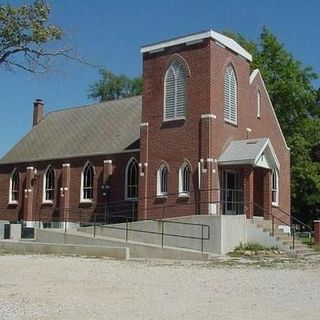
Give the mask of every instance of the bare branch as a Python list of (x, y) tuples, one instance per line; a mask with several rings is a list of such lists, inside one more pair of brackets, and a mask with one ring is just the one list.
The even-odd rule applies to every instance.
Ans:
[(48, 71), (51, 64), (59, 58), (63, 58), (78, 62), (93, 67), (98, 67), (80, 57), (75, 55), (71, 47), (65, 47), (52, 49), (48, 49), (48, 44), (52, 43), (54, 44), (62, 38), (62, 32), (60, 28), (54, 25), (50, 25), (48, 22), (50, 11), (50, 7), (45, 1), (39, 0), (34, 0), (34, 3), (30, 5), (24, 5), (20, 7), (14, 7), (10, 5), (0, 5), (0, 67), (11, 65), (29, 72), (36, 73), (42, 71)]

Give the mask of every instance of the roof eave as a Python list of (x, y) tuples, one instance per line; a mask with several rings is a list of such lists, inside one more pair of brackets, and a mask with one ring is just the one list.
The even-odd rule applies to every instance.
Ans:
[(183, 44), (188, 44), (203, 40), (203, 39), (210, 38), (218, 42), (232, 51), (238, 54), (250, 62), (252, 61), (252, 55), (248, 52), (236, 42), (232, 39), (219, 33), (212, 30), (208, 30), (206, 31), (192, 34), (163, 41), (145, 45), (141, 47), (141, 54), (148, 53), (162, 52), (165, 48)]

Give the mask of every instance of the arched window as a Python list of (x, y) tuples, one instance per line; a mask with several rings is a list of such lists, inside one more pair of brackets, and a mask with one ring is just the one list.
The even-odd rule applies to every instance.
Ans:
[(157, 195), (160, 196), (166, 195), (167, 193), (168, 187), (167, 189), (168, 179), (168, 169), (166, 165), (164, 164), (162, 164), (159, 168), (157, 172)]
[(257, 93), (257, 117), (260, 118), (261, 116), (261, 95), (259, 90)]
[(233, 68), (230, 64), (226, 69), (225, 71), (224, 78), (224, 118), (225, 120), (234, 124), (237, 124), (237, 83), (235, 73)]
[(50, 165), (46, 170), (44, 174), (44, 178), (43, 183), (44, 187), (43, 196), (43, 202), (52, 202), (54, 199), (54, 194), (55, 176), (54, 171), (52, 167)]
[(167, 70), (165, 77), (165, 81), (164, 90), (165, 94), (164, 105), (164, 120), (168, 120), (181, 119), (185, 118), (186, 114), (187, 90), (187, 71), (185, 66), (181, 63), (175, 60), (171, 64)]
[(184, 162), (181, 166), (179, 170), (179, 194), (189, 194), (190, 190), (190, 180), (191, 172), (190, 165), (186, 162)]
[(91, 200), (93, 199), (93, 191), (94, 173), (94, 169), (91, 163), (89, 161), (84, 167), (82, 171), (82, 177), (81, 184), (82, 188), (81, 193), (81, 199), (82, 201)]
[(127, 199), (137, 199), (138, 197), (138, 183), (139, 171), (137, 159), (133, 158), (131, 159), (130, 159), (127, 165), (126, 170), (125, 197)]
[(278, 205), (279, 201), (279, 174), (277, 169), (273, 169), (272, 172), (272, 205)]
[(9, 201), (9, 203), (17, 203), (19, 196), (19, 172), (16, 170), (18, 169), (14, 169), (11, 176), (10, 181)]

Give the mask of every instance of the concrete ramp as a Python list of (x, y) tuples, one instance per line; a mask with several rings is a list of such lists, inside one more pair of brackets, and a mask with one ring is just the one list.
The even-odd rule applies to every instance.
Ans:
[[(244, 215), (195, 215), (168, 219), (162, 225), (162, 221), (147, 220), (128, 223), (128, 231), (126, 235), (127, 226), (125, 223), (113, 225), (99, 226), (95, 226), (95, 231), (96, 235), (115, 238), (124, 240), (127, 237), (129, 241), (148, 244), (159, 245), (163, 242), (164, 246), (176, 248), (181, 248), (199, 251), (218, 254), (224, 254), (231, 251), (242, 242), (246, 242), (246, 225), (247, 221)], [(84, 228), (78, 228), (78, 231), (92, 235), (94, 232), (94, 227), (86, 227)], [(162, 230), (165, 235), (162, 237)]]
[(140, 243), (132, 241), (125, 242), (125, 240), (100, 236), (93, 237), (92, 235), (72, 230), (68, 230), (66, 234), (63, 230), (57, 230), (37, 229), (35, 242), (50, 244), (73, 244), (82, 246), (83, 245), (107, 247), (117, 247), (128, 248), (131, 258), (147, 258), (166, 259), (189, 260), (200, 260), (205, 261), (209, 259), (210, 255), (207, 253), (202, 253), (197, 251), (180, 248), (174, 248), (166, 246), (162, 247), (160, 245)]

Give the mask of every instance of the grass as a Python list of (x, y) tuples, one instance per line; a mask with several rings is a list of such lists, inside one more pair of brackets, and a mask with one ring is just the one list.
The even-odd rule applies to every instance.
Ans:
[(249, 243), (240, 243), (240, 245), (235, 248), (233, 252), (229, 252), (228, 255), (232, 257), (251, 256), (251, 257), (259, 255), (268, 255), (273, 254), (273, 251), (278, 251), (278, 247), (274, 247), (270, 248), (264, 246), (257, 243), (247, 242)]
[(250, 243), (244, 243), (246, 244), (240, 243), (241, 244), (237, 247), (236, 247), (234, 251), (251, 251), (255, 252), (262, 251), (277, 250), (277, 248), (269, 248), (264, 246), (257, 243), (253, 243), (249, 242)]

